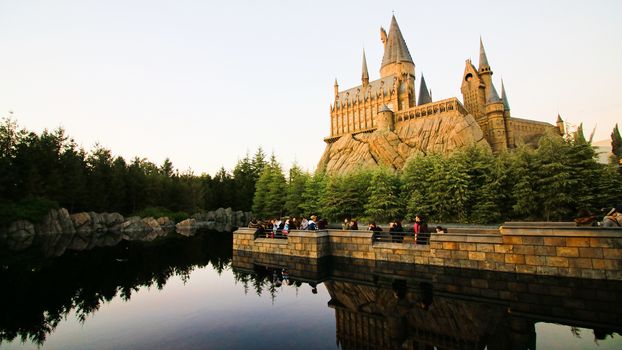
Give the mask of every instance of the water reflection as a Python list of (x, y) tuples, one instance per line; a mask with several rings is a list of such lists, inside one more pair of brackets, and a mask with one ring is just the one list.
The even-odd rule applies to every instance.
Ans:
[[(579, 327), (590, 328), (595, 342), (615, 335), (619, 346), (622, 329), (622, 283), (618, 282), (546, 277), (393, 263), (337, 258), (318, 262), (308, 259), (234, 252), (233, 269), (242, 270), (270, 268), (287, 268), (292, 276), (323, 281), (331, 297), (328, 306), (334, 309), (338, 344), (344, 349), (536, 349), (536, 323), (543, 322), (565, 324), (575, 331)], [(557, 348), (564, 348), (570, 344), (558, 344)]]
[(141, 287), (154, 287), (161, 290), (171, 276), (180, 276), (185, 282), (193, 270), (210, 264), (219, 272), (231, 264), (231, 234), (203, 234), (195, 237), (162, 240), (149, 243), (123, 243), (117, 247), (97, 249), (92, 251), (67, 254), (55, 259), (31, 259), (17, 263), (7, 261), (8, 257), (3, 257), (0, 284), (0, 343), (18, 338), (23, 341), (29, 341), (41, 345), (62, 320), (73, 310), (82, 322), (90, 315), (97, 311), (102, 303), (110, 301), (117, 296), (126, 301)]
[[(190, 348), (266, 348), (287, 344), (287, 348), (305, 344), (314, 348), (372, 349), (491, 349), (585, 348), (591, 345), (602, 349), (603, 339), (612, 340), (620, 347), (622, 325), (622, 282), (613, 282), (510, 274), (339, 258), (309, 259), (231, 251), (231, 234), (209, 234), (142, 244), (125, 243), (120, 246), (67, 255), (59, 258), (16, 262), (1, 261), (0, 282), (0, 343), (20, 339), (41, 345), (65, 318), (75, 316), (82, 322), (88, 318), (89, 332), (104, 332), (91, 317), (101, 308), (108, 321), (132, 334), (141, 333), (132, 339), (118, 336), (114, 344), (106, 343), (107, 347), (150, 348), (172, 346)], [(130, 307), (131, 303), (111, 303), (118, 309), (145, 313), (122, 323), (115, 317), (114, 312), (101, 306), (112, 300), (137, 301), (162, 289), (167, 283), (177, 285), (167, 304), (156, 304), (156, 310), (141, 311), (141, 306)], [(159, 318), (141, 330), (130, 328), (140, 318)], [(52, 337), (46, 347), (53, 347), (52, 343), (68, 344)], [(222, 291), (213, 295), (207, 291), (216, 288)], [(181, 284), (191, 279), (202, 283)], [(563, 330), (554, 327), (554, 323), (565, 325)], [(212, 270), (219, 276), (207, 279)], [(162, 323), (166, 329), (156, 328), (156, 323)], [(81, 343), (73, 348), (84, 348)], [(95, 348), (106, 347), (100, 343)]]

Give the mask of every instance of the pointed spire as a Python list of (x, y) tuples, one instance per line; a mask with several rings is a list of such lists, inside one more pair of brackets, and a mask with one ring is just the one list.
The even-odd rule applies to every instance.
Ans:
[(558, 114), (556, 123), (563, 123), (563, 119), (561, 117), (559, 113)]
[(362, 79), (363, 85), (367, 85), (369, 82), (369, 76), (366, 59), (365, 51), (363, 48), (363, 53), (362, 72)]
[(336, 77), (335, 79), (334, 86), (338, 86), (338, 82)]
[(508, 101), (506, 91), (505, 91), (503, 79), (501, 79), (502, 86), (501, 99), (504, 105), (504, 110), (506, 110), (506, 111), (510, 110), (509, 102)]
[(485, 71), (490, 71), (490, 67), (487, 58), (483, 44), (481, 36), (480, 37), (480, 49), (479, 66), (479, 70), (480, 72)]
[(486, 99), (486, 103), (494, 103), (501, 102), (501, 100), (498, 95), (498, 94), (494, 85), (491, 80), (491, 85), (489, 90), (488, 88), (488, 94)]
[(408, 49), (398, 24), (394, 15), (393, 14), (389, 32), (385, 46), (385, 50), (382, 62), (381, 67), (395, 62), (404, 61), (414, 63)]
[(425, 81), (423, 74), (422, 74), (420, 87), (420, 91), (417, 105), (421, 105), (429, 103), (433, 102), (432, 101), (432, 99), (426, 84)]

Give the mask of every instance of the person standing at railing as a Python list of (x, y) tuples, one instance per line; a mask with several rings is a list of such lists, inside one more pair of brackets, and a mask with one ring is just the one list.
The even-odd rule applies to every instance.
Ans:
[(308, 228), (309, 221), (304, 217), (303, 217), (301, 221), (300, 228), (300, 230), (307, 230)]
[(345, 218), (342, 224), (342, 230), (349, 230), (350, 228), (349, 229), (350, 220), (347, 218)]
[(416, 214), (415, 219), (415, 223), (413, 228), (415, 239), (416, 244), (427, 244), (429, 238), (428, 227), (425, 218), (420, 214)]
[(286, 219), (284, 224), (282, 232), (283, 235), (288, 235), (290, 228), (290, 219)]
[(317, 221), (317, 216), (313, 215), (309, 219), (307, 229), (310, 230), (317, 230), (317, 226), (316, 219)]
[(358, 224), (356, 220), (355, 219), (351, 219), (348, 226), (349, 226), (348, 229), (351, 230), (358, 230)]
[(393, 243), (394, 242), (403, 242), (404, 236), (403, 228), (400, 221), (396, 220), (395, 222), (390, 223), (390, 226), (389, 231), (391, 235)]
[(368, 230), (372, 231), (376, 231), (377, 232), (382, 231), (382, 228), (378, 226), (377, 226), (375, 222), (370, 222), (368, 226)]

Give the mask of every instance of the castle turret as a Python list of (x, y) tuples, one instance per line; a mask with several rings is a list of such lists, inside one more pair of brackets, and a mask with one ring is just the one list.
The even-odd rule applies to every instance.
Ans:
[(363, 49), (362, 73), (362, 83), (363, 87), (367, 87), (369, 84), (369, 76), (366, 59), (365, 52)]
[[(480, 38), (480, 49), (479, 62), (478, 73), (484, 87), (480, 86), (480, 98), (483, 97), (484, 103), (488, 103), (488, 98), (492, 93), (491, 89), (493, 88), (492, 83), (492, 75), (493, 73), (489, 64), (488, 61), (481, 37)], [(498, 99), (498, 93), (497, 96)]]
[(411, 74), (413, 77), (415, 73), (415, 65), (413, 61), (396, 20), (395, 16), (393, 15), (388, 36), (387, 36), (385, 31), (381, 27), (381, 35), (384, 45), (384, 53), (380, 71), (381, 77), (382, 78), (392, 75)]
[(378, 112), (376, 122), (377, 120), (377, 130), (394, 131), (394, 113), (387, 105), (383, 105)]
[(504, 84), (503, 79), (501, 81), (502, 86), (501, 99), (503, 103), (504, 109), (504, 120), (508, 147), (512, 148), (515, 147), (515, 140), (513, 132), (513, 127), (512, 129), (510, 118), (511, 118), (510, 107), (508, 100), (507, 95)]
[(429, 103), (433, 102), (432, 101), (432, 99), (427, 87), (423, 74), (422, 73), (421, 80), (419, 96), (417, 103), (417, 105), (421, 105)]
[(556, 124), (559, 134), (563, 136), (564, 134), (565, 136), (565, 127), (564, 122), (561, 117), (560, 114), (558, 114)]
[(334, 88), (334, 93), (335, 99), (338, 99), (339, 93), (339, 87), (337, 79), (335, 77)]
[(488, 133), (487, 138), (492, 148), (493, 152), (500, 152), (506, 150), (508, 147), (506, 128), (506, 124), (504, 118), (504, 113), (505, 111), (503, 102), (499, 97), (492, 81), (488, 90), (487, 101), (485, 109), (488, 127)]
[(462, 91), (464, 105), (467, 110), (476, 120), (484, 132), (485, 135), (486, 131), (484, 107), (485, 103), (484, 93), (484, 85), (475, 66), (472, 63), (470, 59), (467, 59), (465, 63), (465, 69), (463, 74), (463, 78), (461, 86), (461, 93)]
[(492, 72), (489, 64), (487, 58), (483, 44), (483, 42), (481, 36), (480, 37), (480, 49), (479, 64), (479, 68), (478, 68), (480, 75), (484, 73), (488, 73), (492, 74)]

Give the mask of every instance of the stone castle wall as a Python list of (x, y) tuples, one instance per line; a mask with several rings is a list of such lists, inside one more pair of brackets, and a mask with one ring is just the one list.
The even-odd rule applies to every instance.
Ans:
[(452, 233), (440, 234), (432, 234), (429, 245), (417, 245), (406, 237), (405, 243), (395, 243), (374, 241), (372, 231), (349, 231), (333, 230), (311, 231), (291, 231), (287, 239), (255, 238), (255, 229), (242, 228), (234, 232), (233, 250), (311, 258), (320, 258), (328, 256), (451, 267), (552, 276), (562, 276), (596, 279), (622, 280), (622, 230), (616, 229), (538, 226), (508, 223), (498, 230), (455, 229)]

